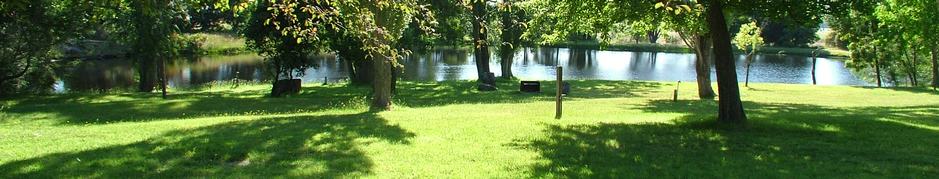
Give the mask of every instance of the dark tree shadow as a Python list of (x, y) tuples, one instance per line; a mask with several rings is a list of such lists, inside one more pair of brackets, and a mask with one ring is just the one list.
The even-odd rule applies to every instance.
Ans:
[[(536, 101), (553, 101), (556, 94), (556, 82), (546, 81), (541, 82), (541, 93), (525, 93), (519, 92), (519, 82), (515, 80), (501, 80), (497, 82), (498, 91), (482, 92), (476, 90), (475, 82), (468, 81), (423, 82), (419, 83), (407, 82), (398, 87), (399, 91), (395, 96), (396, 104), (411, 107), (429, 107), (456, 104), (502, 103), (520, 103)], [(571, 85), (571, 93), (564, 98), (571, 100), (605, 98), (633, 97), (659, 90), (665, 84), (653, 82), (631, 81), (593, 81), (574, 80), (568, 81)]]
[(24, 114), (33, 113), (49, 113), (58, 115), (54, 118), (65, 124), (94, 124), (116, 122), (129, 122), (163, 120), (199, 117), (286, 113), (311, 112), (340, 108), (347, 108), (363, 101), (368, 93), (368, 89), (337, 87), (307, 87), (303, 89), (304, 93), (286, 98), (276, 98), (266, 97), (268, 90), (260, 90), (236, 92), (181, 92), (171, 94), (169, 100), (164, 100), (155, 95), (135, 93), (101, 94), (69, 94), (31, 97), (21, 100), (16, 104), (8, 107), (3, 112)]
[(852, 86), (855, 88), (866, 89), (870, 90), (879, 89), (885, 89), (889, 90), (906, 92), (915, 93), (928, 94), (939, 95), (939, 91), (933, 89), (928, 87), (877, 87), (857, 86)]
[(532, 177), (595, 178), (800, 178), (866, 178), (875, 177), (898, 178), (939, 178), (939, 113), (939, 106), (840, 108), (834, 108), (810, 105), (749, 103), (745, 104), (751, 119), (744, 128), (727, 128), (714, 122), (716, 106), (713, 101), (653, 101), (639, 108), (648, 112), (674, 112), (686, 114), (674, 120), (676, 124), (601, 124), (579, 125), (549, 125), (545, 132), (550, 135), (544, 139), (520, 140), (513, 144), (520, 148), (537, 151), (546, 162), (531, 166)]
[(193, 129), (170, 132), (164, 135), (136, 143), (71, 153), (59, 153), (31, 159), (11, 162), (0, 166), (0, 178), (123, 178), (133, 176), (141, 176), (146, 178), (235, 177), (312, 177), (333, 178), (345, 176), (358, 176), (370, 173), (373, 163), (359, 145), (375, 142), (385, 142), (397, 144), (409, 144), (409, 139), (415, 135), (373, 114), (363, 113), (346, 115), (307, 116), (272, 118), (249, 121), (239, 121)]
[[(201, 117), (284, 113), (313, 112), (341, 108), (355, 108), (367, 105), (371, 89), (366, 86), (351, 86), (322, 86), (304, 87), (301, 94), (283, 98), (265, 97), (269, 93), (268, 89), (233, 92), (180, 92), (171, 94), (169, 100), (160, 99), (158, 95), (134, 93), (100, 94), (70, 94), (43, 96), (37, 96), (21, 99), (14, 105), (4, 107), (3, 112), (15, 114), (44, 113), (55, 114), (53, 118), (63, 124), (99, 124), (115, 122), (126, 122), (149, 121)], [(518, 81), (505, 80), (499, 82), (499, 91), (481, 92), (477, 90), (473, 81), (423, 82), (400, 82), (395, 97), (395, 105), (411, 107), (430, 107), (457, 104), (500, 103), (519, 103), (537, 101), (554, 101), (554, 82), (545, 82), (542, 87), (543, 93), (518, 93)], [(632, 97), (658, 89), (663, 84), (651, 82), (617, 81), (570, 81), (573, 85), (572, 94), (566, 97), (571, 100), (595, 98)]]

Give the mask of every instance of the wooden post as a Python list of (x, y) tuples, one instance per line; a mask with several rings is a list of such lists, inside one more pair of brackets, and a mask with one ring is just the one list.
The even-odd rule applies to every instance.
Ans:
[(556, 114), (555, 118), (557, 119), (561, 119), (562, 113), (562, 99), (563, 81), (562, 77), (563, 71), (561, 66), (557, 66), (556, 69), (557, 76), (556, 95)]
[(327, 85), (328, 83), (328, 76), (327, 76), (323, 78), (325, 79), (324, 80), (323, 85)]
[(678, 81), (677, 86), (676, 84), (676, 89), (674, 90), (673, 97), (673, 101), (676, 102), (678, 101), (678, 92), (680, 88), (680, 85), (681, 81)]

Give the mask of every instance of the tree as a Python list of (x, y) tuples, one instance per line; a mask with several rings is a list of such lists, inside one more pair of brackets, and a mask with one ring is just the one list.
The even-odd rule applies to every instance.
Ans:
[[(712, 99), (716, 96), (711, 84), (711, 62), (710, 58), (711, 46), (710, 40), (708, 36), (704, 16), (704, 8), (701, 4), (693, 3), (672, 3), (668, 4), (662, 3), (656, 7), (668, 9), (664, 14), (665, 17), (663, 21), (665, 27), (678, 33), (679, 37), (686, 46), (694, 50), (696, 58), (695, 62), (696, 82), (697, 80), (699, 98), (704, 99)], [(671, 13), (674, 11), (678, 11), (678, 13)]]
[(730, 36), (726, 25), (727, 23), (724, 14), (724, 2), (717, 0), (711, 0), (706, 8), (707, 16), (706, 16), (710, 33), (714, 48), (714, 56), (716, 60), (716, 67), (720, 100), (719, 101), (718, 121), (724, 123), (737, 124), (745, 122), (747, 118), (740, 97), (739, 89), (733, 56), (731, 49)]
[(55, 47), (64, 43), (69, 39), (79, 36), (88, 29), (87, 21), (94, 17), (89, 13), (93, 3), (82, 1), (25, 0), (5, 0), (0, 3), (0, 96), (5, 96), (25, 90), (31, 93), (40, 93), (51, 91), (53, 80), (50, 72), (53, 58), (59, 57), (54, 52)]
[(904, 72), (908, 74), (909, 80), (911, 85), (916, 86), (918, 77), (918, 66), (921, 62), (917, 60), (919, 53), (932, 53), (932, 86), (935, 87), (939, 86), (939, 60), (937, 56), (937, 48), (939, 48), (939, 38), (934, 34), (939, 34), (939, 12), (934, 10), (939, 7), (939, 2), (930, 0), (886, 0), (874, 9), (873, 15), (879, 21), (878, 26), (882, 33), (882, 40), (901, 45), (897, 52), (906, 56), (905, 60), (899, 60)]
[(434, 45), (458, 46), (468, 44), (466, 38), (470, 29), (467, 29), (467, 24), (470, 24), (468, 14), (468, 9), (464, 7), (464, 3), (451, 0), (423, 0), (422, 3), (429, 4), (428, 8), (433, 14), (437, 24), (434, 29), (436, 34), (434, 41)]
[[(719, 104), (718, 121), (725, 123), (742, 123), (747, 120), (740, 97), (732, 51), (731, 40), (724, 13), (731, 12), (742, 14), (755, 14), (783, 23), (804, 25), (819, 22), (821, 15), (835, 9), (841, 8), (842, 1), (826, 0), (800, 1), (751, 1), (728, 0), (701, 1), (704, 6), (707, 28), (713, 47), (713, 57), (715, 58), (720, 100)], [(529, 23), (532, 30), (527, 31), (524, 37), (544, 43), (556, 42), (569, 34), (581, 32), (588, 34), (599, 34), (606, 37), (603, 33), (608, 32), (619, 22), (640, 20), (649, 16), (660, 15), (655, 11), (663, 11), (656, 8), (657, 4), (665, 5), (666, 12), (681, 13), (688, 9), (678, 10), (667, 4), (674, 3), (700, 2), (699, 1), (671, 0), (646, 1), (642, 0), (596, 1), (570, 0), (534, 0), (531, 2), (533, 18)]]
[[(868, 0), (864, 1), (853, 1), (846, 3), (845, 10), (836, 15), (832, 15), (831, 22), (833, 28), (839, 31), (841, 40), (847, 42), (852, 55), (848, 63), (850, 67), (858, 69), (873, 69), (875, 81), (879, 87), (884, 85), (884, 73), (887, 79), (895, 84), (899, 82), (895, 77), (897, 73), (906, 74), (911, 85), (917, 85), (920, 71), (919, 64), (924, 62), (919, 60), (921, 54), (929, 53), (937, 46), (939, 39), (934, 35), (939, 22), (939, 18), (936, 11), (929, 10), (939, 6), (939, 2), (928, 0), (912, 0), (908, 1), (894, 0)], [(936, 74), (939, 69), (935, 55), (933, 55), (933, 81), (939, 78)]]
[[(257, 1), (252, 11), (250, 19), (244, 31), (247, 46), (255, 51), (260, 55), (264, 57), (272, 71), (273, 80), (272, 95), (279, 96), (278, 89), (278, 81), (284, 79), (293, 79), (297, 76), (303, 76), (306, 69), (313, 67), (313, 61), (308, 56), (317, 52), (325, 47), (325, 41), (305, 40), (304, 37), (296, 34), (282, 33), (279, 28), (300, 26), (296, 23), (314, 22), (312, 24), (321, 24), (327, 21), (331, 16), (324, 17), (308, 16), (284, 16), (275, 13), (282, 11), (302, 11), (301, 7), (312, 6), (326, 8), (332, 8), (327, 4), (318, 4), (315, 2), (300, 2), (292, 7), (285, 7), (269, 0)], [(322, 31), (301, 31), (299, 33), (319, 35)], [(319, 29), (327, 28), (324, 24), (313, 27)]]
[(521, 40), (522, 34), (525, 30), (525, 13), (523, 9), (514, 4), (513, 0), (503, 0), (499, 5), (498, 13), (501, 15), (501, 42), (498, 52), (500, 55), (501, 63), (502, 77), (509, 79), (514, 78), (512, 71), (513, 58), (521, 45)]
[(21, 82), (20, 78), (26, 75), (40, 61), (51, 56), (51, 51), (55, 43), (53, 38), (55, 33), (51, 27), (55, 25), (55, 18), (51, 16), (48, 1), (13, 1), (0, 3), (0, 39), (0, 81), (0, 96), (9, 95), (18, 89)]
[(306, 41), (323, 42), (329, 40), (319, 31), (324, 30), (345, 33), (349, 37), (360, 42), (363, 50), (373, 66), (371, 71), (373, 75), (371, 109), (376, 111), (391, 110), (392, 106), (392, 68), (398, 65), (396, 60), (402, 58), (406, 50), (395, 48), (398, 41), (404, 30), (411, 21), (420, 20), (426, 30), (433, 16), (425, 5), (419, 5), (416, 0), (324, 0), (312, 2), (280, 1), (273, 4), (268, 10), (272, 15), (269, 19), (275, 19), (282, 18), (291, 20), (284, 23), (274, 20), (268, 21), (281, 33), (291, 35), (298, 39)]
[(807, 47), (819, 39), (816, 33), (818, 30), (818, 25), (808, 26), (787, 24), (776, 22), (762, 22), (760, 35), (763, 37), (766, 44), (771, 46), (782, 47)]
[(750, 23), (742, 25), (739, 31), (736, 35), (733, 40), (737, 47), (742, 50), (746, 53), (746, 65), (745, 86), (748, 86), (750, 70), (753, 58), (755, 54), (761, 47), (763, 43), (763, 39), (760, 35), (761, 30), (759, 26), (758, 27), (755, 21)]
[(469, 8), (470, 7), (473, 17), (472, 23), (474, 53), (476, 64), (478, 80), (478, 89), (481, 91), (490, 91), (495, 90), (495, 80), (491, 74), (490, 67), (489, 69), (490, 54), (488, 38), (488, 20), (489, 12), (486, 0), (471, 0)]
[(177, 12), (174, 8), (170, 0), (136, 0), (130, 2), (131, 11), (130, 18), (134, 34), (132, 42), (132, 49), (131, 53), (136, 61), (137, 59), (139, 78), (138, 91), (143, 92), (150, 92), (154, 90), (158, 78), (162, 81), (161, 85), (165, 95), (165, 80), (162, 75), (157, 75), (163, 73), (163, 64), (167, 58), (174, 58), (176, 46), (172, 41), (178, 29), (172, 26), (171, 23)]

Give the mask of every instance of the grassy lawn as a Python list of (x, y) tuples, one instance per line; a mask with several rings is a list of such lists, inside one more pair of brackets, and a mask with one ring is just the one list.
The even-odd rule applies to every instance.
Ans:
[(500, 82), (501, 91), (484, 93), (474, 91), (472, 82), (403, 82), (398, 88), (395, 111), (372, 113), (366, 110), (368, 88), (333, 85), (306, 84), (302, 94), (285, 98), (266, 98), (267, 84), (234, 86), (224, 85), (173, 91), (171, 99), (162, 101), (155, 93), (64, 94), (0, 100), (0, 178), (123, 178), (131, 176), (151, 178), (204, 177), (314, 177), (438, 178), (442, 177), (481, 178), (778, 178), (939, 178), (939, 93), (923, 89), (899, 88), (880, 89), (856, 87), (770, 84), (755, 84), (741, 90), (750, 119), (746, 128), (729, 129), (714, 125), (716, 101), (696, 100), (694, 86), (683, 85), (679, 102), (671, 101), (672, 83), (625, 81), (574, 81), (572, 92), (566, 99), (563, 120), (553, 119), (553, 90), (538, 94), (518, 94), (515, 82)]
[(221, 33), (197, 33), (191, 35), (196, 35), (205, 37), (205, 40), (202, 46), (202, 50), (209, 55), (229, 55), (253, 53), (247, 49), (245, 43), (245, 39), (239, 36), (231, 34)]

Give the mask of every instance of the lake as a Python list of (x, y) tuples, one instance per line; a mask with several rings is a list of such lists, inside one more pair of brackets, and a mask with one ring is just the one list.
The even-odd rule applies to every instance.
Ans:
[[(694, 54), (588, 50), (575, 50), (564, 48), (526, 48), (517, 53), (513, 66), (514, 75), (523, 80), (553, 80), (555, 76), (555, 66), (563, 66), (565, 79), (588, 80), (637, 80), (674, 82), (695, 80), (694, 63)], [(268, 80), (268, 69), (264, 67), (262, 58), (255, 55), (239, 55), (233, 56), (202, 57), (197, 59), (179, 60), (167, 63), (167, 76), (170, 87), (189, 87), (220, 81), (247, 80), (251, 81)], [(55, 87), (57, 92), (96, 90), (123, 89), (134, 87), (136, 70), (130, 60), (122, 59), (113, 60), (92, 60), (72, 62), (56, 69), (58, 80)], [(403, 80), (422, 81), (467, 80), (476, 79), (476, 70), (474, 57), (471, 51), (447, 49), (440, 49), (425, 53), (416, 53), (400, 61), (405, 67)], [(811, 84), (812, 58), (807, 56), (766, 54), (755, 56), (751, 69), (750, 81), (760, 83)], [(870, 83), (860, 79), (838, 59), (817, 58), (817, 79), (819, 85), (837, 85), (870, 86)], [(307, 70), (302, 78), (304, 82), (321, 82), (327, 77), (331, 82), (347, 78), (348, 65), (334, 55), (316, 56), (317, 66)], [(742, 83), (745, 71), (743, 55), (737, 58), (737, 72)], [(501, 73), (497, 56), (493, 56), (490, 68), (498, 77)], [(716, 77), (712, 68), (712, 78)]]

